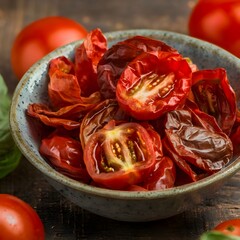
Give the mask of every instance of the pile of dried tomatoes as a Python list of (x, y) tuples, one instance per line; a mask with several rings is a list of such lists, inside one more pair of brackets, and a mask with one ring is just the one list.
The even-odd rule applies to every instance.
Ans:
[(83, 43), (76, 48), (73, 61), (62, 55), (50, 61), (48, 71), (49, 79), (48, 88), (49, 104), (35, 103), (28, 106), (27, 113), (30, 117), (34, 117), (46, 127), (46, 136), (42, 138), (40, 153), (56, 170), (69, 177), (85, 183), (100, 187), (135, 191), (159, 190), (197, 181), (218, 171), (228, 164), (234, 155), (239, 153), (240, 117), (237, 107), (235, 94), (229, 83), (226, 70), (222, 68), (199, 70), (196, 65), (172, 47), (161, 41), (141, 36), (135, 36), (117, 43), (108, 49), (107, 40), (100, 29), (94, 29), (87, 36)]

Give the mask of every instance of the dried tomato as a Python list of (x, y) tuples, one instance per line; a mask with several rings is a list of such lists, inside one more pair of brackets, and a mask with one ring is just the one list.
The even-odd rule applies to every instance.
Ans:
[(187, 61), (178, 54), (166, 53), (165, 52), (149, 53), (144, 52), (127, 65), (120, 78), (117, 84), (116, 93), (117, 100), (122, 108), (133, 117), (140, 120), (148, 120), (155, 119), (167, 112), (183, 106), (185, 100), (189, 94), (192, 82), (191, 78), (192, 72)]
[(115, 121), (113, 119), (101, 129), (91, 135), (84, 149), (84, 161), (89, 174), (95, 182), (101, 186), (113, 189), (123, 189), (136, 184), (141, 183), (144, 179), (152, 170), (156, 161), (155, 152), (151, 138), (146, 129), (139, 124), (134, 122), (128, 123), (121, 123), (117, 126)]
[(40, 120), (43, 123), (48, 126), (55, 127), (55, 128), (60, 127), (60, 126), (70, 130), (72, 129), (79, 128), (80, 126), (80, 121), (87, 112), (91, 109), (97, 105), (95, 104), (81, 104), (81, 103), (64, 107), (58, 110), (59, 111), (54, 111), (47, 106), (49, 105), (43, 104), (39, 104), (36, 103), (28, 105), (27, 114), (30, 116)]
[(168, 157), (165, 156), (161, 158), (161, 160), (156, 162), (155, 165), (154, 169), (149, 175), (149, 177), (147, 177), (142, 186), (148, 190), (158, 190), (170, 188), (174, 186), (176, 178), (176, 172), (175, 163)]
[(49, 137), (42, 139), (41, 145), (39, 150), (42, 155), (47, 158), (50, 163), (56, 170), (65, 175), (69, 177), (82, 182), (89, 183), (90, 179), (91, 179), (86, 169), (83, 159), (83, 154), (80, 142), (76, 140), (71, 137), (62, 135), (57, 132), (53, 132)]
[(65, 57), (57, 57), (59, 58), (52, 59), (49, 64), (49, 74), (50, 80), (48, 84), (48, 93), (50, 102), (53, 109), (59, 109), (68, 106), (76, 104), (94, 104), (100, 102), (101, 97), (99, 92), (95, 92), (91, 94), (91, 95), (87, 97), (83, 97), (81, 93), (81, 89), (79, 85), (78, 80), (75, 74), (73, 67), (73, 63)]
[(177, 50), (163, 42), (159, 40), (152, 39), (147, 37), (139, 36), (135, 36), (133, 37), (117, 43), (107, 50), (99, 62), (97, 71), (98, 79), (98, 83), (100, 87), (100, 91), (105, 98), (115, 98), (116, 86), (121, 74), (125, 68), (128, 64), (130, 62), (140, 54), (143, 52), (158, 51), (177, 53)]
[(81, 95), (86, 97), (97, 91), (99, 91), (99, 87), (97, 81), (97, 66), (99, 61), (107, 49), (107, 41), (101, 30), (97, 28), (91, 31), (87, 36), (83, 43), (75, 49), (75, 64), (76, 76), (78, 80), (79, 85), (81, 89)]
[(218, 69), (201, 70), (193, 73), (193, 80), (192, 91), (195, 97), (195, 101), (200, 109), (205, 112), (215, 117), (219, 125), (228, 136), (230, 133), (236, 118), (236, 113), (237, 109), (236, 104), (236, 97), (234, 91), (230, 85), (227, 77), (226, 70), (221, 68), (216, 68)]
[(119, 106), (116, 100), (114, 99), (106, 99), (97, 105), (96, 107), (89, 111), (81, 121), (80, 134), (81, 143), (84, 150), (84, 148), (86, 143), (89, 138), (93, 133), (102, 128), (111, 120), (122, 120), (126, 121), (130, 119), (130, 118)]
[[(211, 174), (221, 169), (231, 160), (233, 151), (232, 143), (228, 136), (224, 133), (207, 129), (208, 124), (203, 124), (205, 119), (201, 117), (201, 125), (199, 123), (196, 112), (184, 109), (172, 111), (166, 114), (165, 137), (163, 141), (164, 149), (167, 153), (175, 162), (178, 166), (181, 169), (191, 177), (193, 181), (196, 181), (203, 176)], [(204, 112), (201, 116), (203, 117)]]

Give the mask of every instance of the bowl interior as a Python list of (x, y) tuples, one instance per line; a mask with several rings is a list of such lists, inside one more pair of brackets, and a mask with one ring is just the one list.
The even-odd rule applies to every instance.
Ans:
[[(67, 186), (75, 189), (93, 194), (108, 196), (114, 198), (154, 198), (182, 193), (205, 187), (207, 185), (229, 177), (237, 172), (240, 168), (240, 157), (236, 157), (235, 161), (222, 171), (198, 182), (162, 191), (138, 192), (129, 192), (103, 189), (87, 185), (68, 178), (59, 173), (46, 163), (39, 153), (40, 140), (43, 134), (41, 127), (37, 125), (34, 121), (26, 116), (26, 110), (29, 104), (34, 103), (48, 103), (47, 88), (48, 79), (47, 74), (48, 63), (51, 59), (63, 55), (67, 57), (73, 58), (74, 48), (82, 42), (78, 41), (62, 47), (52, 52), (31, 67), (27, 73), (23, 77), (16, 88), (13, 96), (10, 114), (10, 125), (13, 136), (16, 143), (24, 155), (31, 163), (48, 177), (53, 179)], [(237, 105), (240, 109), (240, 86), (239, 82), (240, 76), (240, 60), (229, 53), (211, 44), (181, 34), (157, 30), (146, 30), (133, 30), (114, 32), (105, 34), (108, 40), (109, 46), (117, 42), (136, 35), (141, 35), (150, 37), (161, 40), (174, 47), (183, 55), (190, 58), (200, 69), (213, 68), (221, 67), (226, 69), (231, 85), (235, 91), (238, 100)]]

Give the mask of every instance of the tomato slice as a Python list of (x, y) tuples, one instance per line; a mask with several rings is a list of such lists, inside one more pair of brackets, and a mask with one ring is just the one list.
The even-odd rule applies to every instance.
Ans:
[(98, 79), (98, 83), (100, 87), (100, 91), (105, 98), (115, 98), (116, 86), (121, 74), (127, 65), (134, 59), (139, 55), (144, 52), (149, 52), (153, 51), (155, 52), (160, 50), (166, 52), (178, 53), (176, 49), (159, 40), (148, 38), (150, 37), (138, 36), (133, 37), (117, 43), (107, 50), (99, 62), (97, 71)]
[(80, 138), (83, 150), (86, 144), (86, 143), (91, 135), (95, 132), (104, 127), (109, 121), (113, 119), (119, 121), (126, 121), (130, 119), (130, 118), (119, 106), (116, 100), (114, 99), (106, 99), (100, 103), (95, 107), (92, 110), (88, 111), (84, 118), (83, 118), (81, 122), (80, 133)]
[(136, 185), (144, 180), (144, 179), (151, 171), (154, 166), (156, 159), (153, 143), (146, 129), (137, 123), (121, 123), (117, 125), (116, 121), (112, 120), (102, 129), (92, 134), (87, 143), (84, 150), (84, 159), (88, 173), (96, 183), (107, 188), (114, 189), (124, 189), (131, 185)]
[(116, 95), (117, 100), (120, 106), (133, 117), (140, 120), (148, 120), (155, 119), (167, 112), (173, 110), (182, 106), (190, 91), (192, 80), (191, 81), (192, 72), (187, 61), (178, 54), (160, 52), (154, 53), (146, 53), (144, 52), (127, 65), (120, 78), (117, 84)]
[(192, 91), (195, 97), (195, 101), (200, 109), (205, 112), (215, 117), (219, 125), (228, 136), (230, 133), (236, 118), (237, 107), (236, 100), (235, 92), (230, 85), (227, 77), (226, 70), (221, 68), (210, 70), (203, 70), (197, 71), (193, 73), (193, 80)]

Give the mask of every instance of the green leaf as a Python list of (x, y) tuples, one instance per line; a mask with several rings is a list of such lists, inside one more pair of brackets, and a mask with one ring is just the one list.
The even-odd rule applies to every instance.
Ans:
[(200, 238), (200, 240), (240, 240), (240, 237), (234, 236), (226, 235), (220, 232), (216, 231), (211, 231), (204, 233)]
[(21, 153), (20, 152), (16, 146), (11, 135), (9, 123), (9, 113), (11, 101), (11, 99), (8, 94), (8, 90), (4, 80), (0, 74), (0, 94), (1, 98), (0, 105), (0, 179), (4, 177), (16, 168), (19, 163), (21, 157)]
[(14, 170), (18, 165), (20, 161), (22, 155), (18, 148), (14, 145), (13, 149), (11, 149), (8, 153), (3, 155), (4, 156), (0, 156), (0, 179), (4, 177)]

